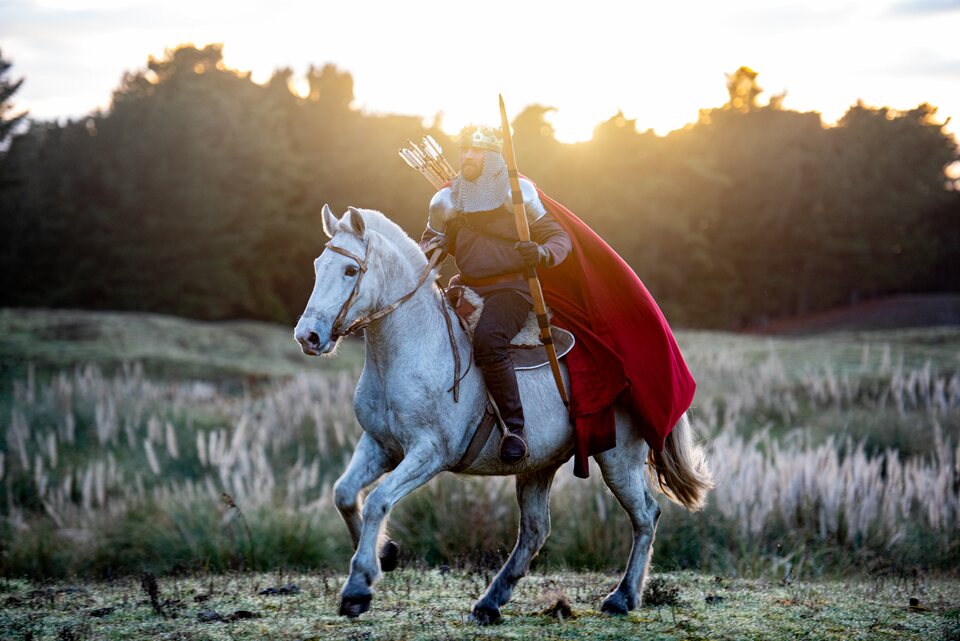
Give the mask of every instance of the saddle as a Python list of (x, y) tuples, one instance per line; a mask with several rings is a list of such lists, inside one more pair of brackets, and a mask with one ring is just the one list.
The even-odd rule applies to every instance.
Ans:
[[(515, 370), (535, 369), (550, 363), (547, 352), (540, 339), (539, 327), (535, 313), (531, 311), (525, 324), (511, 342), (511, 355)], [(475, 328), (480, 318), (484, 303), (483, 298), (469, 287), (461, 284), (453, 284), (446, 289), (446, 294), (456, 312), (464, 329), (472, 339)], [(492, 398), (488, 403), (463, 456), (450, 470), (456, 472), (466, 469), (479, 455), (493, 431), (494, 425), (499, 425), (501, 432), (506, 432), (506, 428), (501, 419)], [(558, 359), (568, 354), (575, 344), (575, 336), (567, 330), (551, 325), (551, 331)]]
[[(540, 339), (540, 332), (535, 313), (531, 311), (525, 324), (511, 342), (511, 354), (515, 370), (525, 370), (534, 369), (550, 364), (547, 352)], [(446, 288), (447, 296), (455, 309), (465, 330), (472, 337), (482, 312), (484, 301), (482, 297), (469, 287), (461, 284), (456, 284)], [(575, 344), (575, 338), (572, 333), (564, 329), (551, 325), (551, 331), (558, 359), (568, 354)]]

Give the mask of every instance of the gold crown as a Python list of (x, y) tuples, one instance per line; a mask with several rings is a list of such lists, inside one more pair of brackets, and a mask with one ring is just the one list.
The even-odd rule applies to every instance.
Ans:
[(498, 152), (502, 152), (502, 134), (499, 128), (479, 125), (469, 125), (460, 131), (459, 144), (460, 148), (472, 147), (487, 150)]

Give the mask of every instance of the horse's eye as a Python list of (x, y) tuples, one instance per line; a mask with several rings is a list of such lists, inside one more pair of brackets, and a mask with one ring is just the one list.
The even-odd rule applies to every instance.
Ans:
[(352, 277), (356, 275), (357, 275), (358, 271), (359, 271), (357, 267), (353, 266), (348, 266), (345, 270), (345, 275)]

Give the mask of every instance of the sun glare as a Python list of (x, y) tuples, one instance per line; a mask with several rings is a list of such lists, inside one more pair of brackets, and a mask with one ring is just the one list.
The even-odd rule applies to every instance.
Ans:
[[(746, 64), (760, 72), (761, 103), (787, 88), (785, 108), (820, 112), (830, 125), (861, 97), (867, 104), (909, 109), (925, 99), (940, 108), (938, 118), (959, 120), (960, 100), (952, 58), (935, 43), (949, 42), (960, 25), (958, 13), (898, 15), (886, 2), (837, 4), (828, 0), (810, 0), (802, 5), (737, 0), (732, 4), (619, 3), (614, 0), (595, 0), (588, 6), (490, 0), (486, 15), (509, 14), (514, 27), (503, 41), (478, 36), (474, 47), (462, 27), (477, 21), (473, 6), (430, 0), (378, 5), (376, 20), (353, 4), (285, 0), (268, 9), (260, 3), (211, 1), (202, 3), (168, 0), (159, 20), (148, 29), (138, 28), (157, 8), (155, 0), (32, 0), (46, 18), (61, 19), (38, 39), (32, 25), (20, 26), (4, 49), (15, 53), (28, 80), (18, 98), (38, 118), (78, 116), (107, 101), (120, 73), (140, 67), (149, 53), (161, 59), (165, 50), (186, 42), (223, 44), (225, 66), (249, 73), (257, 83), (266, 83), (277, 69), (291, 68), (293, 91), (307, 95), (306, 69), (331, 63), (353, 75), (357, 107), (369, 113), (418, 115), (430, 122), (441, 112), (443, 129), (451, 134), (467, 123), (498, 123), (497, 94), (503, 93), (511, 119), (533, 104), (557, 108), (547, 116), (558, 140), (568, 143), (589, 140), (596, 126), (622, 110), (641, 132), (650, 129), (662, 135), (696, 121), (699, 109), (721, 106), (727, 99), (724, 75)], [(64, 67), (67, 79), (47, 80), (32, 69), (50, 54), (38, 44), (55, 37), (84, 52)], [(94, 11), (98, 19), (76, 27), (61, 15), (69, 11), (80, 16)], [(111, 32), (109, 49), (89, 49), (88, 42), (107, 40), (89, 25)], [(122, 22), (132, 28), (116, 30)]]

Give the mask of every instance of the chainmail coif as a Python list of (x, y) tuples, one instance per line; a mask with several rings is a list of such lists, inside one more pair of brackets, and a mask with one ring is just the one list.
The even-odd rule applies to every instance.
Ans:
[(500, 208), (507, 202), (510, 191), (508, 173), (504, 158), (500, 153), (484, 149), (484, 160), (482, 173), (476, 181), (471, 182), (463, 178), (462, 173), (457, 175), (452, 181), (451, 186), (453, 201), (456, 205), (457, 209), (465, 213), (495, 210)]

